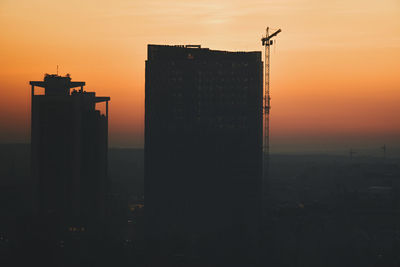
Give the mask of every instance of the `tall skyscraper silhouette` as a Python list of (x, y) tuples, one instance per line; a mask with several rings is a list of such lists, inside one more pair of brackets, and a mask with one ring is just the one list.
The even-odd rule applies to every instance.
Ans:
[[(50, 238), (62, 236), (70, 232), (85, 232), (85, 236), (94, 237), (102, 235), (104, 228), (106, 197), (108, 187), (107, 172), (108, 131), (108, 105), (109, 97), (96, 97), (95, 92), (87, 92), (82, 89), (86, 82), (73, 82), (68, 74), (66, 77), (45, 74), (44, 81), (31, 81), (32, 94), (31, 113), (32, 117), (31, 132), (31, 160), (33, 180), (36, 184), (36, 211), (40, 218), (47, 222)], [(96, 109), (96, 103), (105, 102), (105, 115)], [(35, 87), (44, 87), (44, 93), (35, 92)], [(70, 89), (79, 87), (80, 91)]]
[(216, 51), (194, 46), (175, 46), (149, 45), (146, 66), (145, 117), (145, 185), (146, 233), (150, 250), (149, 263), (155, 265), (162, 260), (175, 265), (177, 260), (202, 266), (255, 266), (259, 263), (258, 257), (261, 222), (262, 182), (262, 67), (261, 52), (236, 52)]

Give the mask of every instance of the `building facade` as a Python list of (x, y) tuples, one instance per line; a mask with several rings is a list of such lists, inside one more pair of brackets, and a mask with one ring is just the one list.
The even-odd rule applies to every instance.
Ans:
[(262, 186), (262, 67), (261, 52), (230, 52), (205, 49), (198, 46), (175, 46), (149, 45), (146, 66), (145, 111), (145, 180), (146, 232), (152, 252), (152, 259), (185, 260), (205, 266), (221, 265), (254, 266), (259, 263), (258, 256), (260, 245)]
[[(62, 236), (71, 232), (82, 233), (88, 236), (96, 237), (103, 235), (106, 207), (106, 198), (108, 186), (107, 173), (108, 127), (108, 105), (109, 97), (97, 97), (94, 92), (87, 92), (83, 90), (85, 82), (73, 82), (68, 74), (66, 77), (46, 74), (43, 81), (31, 81), (31, 143), (31, 165), (33, 181), (36, 185), (36, 212), (42, 222), (47, 222), (50, 238)], [(101, 113), (95, 106), (104, 101), (105, 112)], [(44, 92), (35, 91), (35, 87), (44, 88)], [(71, 92), (72, 87), (80, 89)]]

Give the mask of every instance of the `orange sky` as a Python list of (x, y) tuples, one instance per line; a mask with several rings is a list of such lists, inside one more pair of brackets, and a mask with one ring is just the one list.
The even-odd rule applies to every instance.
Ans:
[(343, 0), (339, 1), (273, 0), (221, 0), (129, 0), (78, 0), (63, 1), (47, 0), (0, 0), (0, 87), (2, 95), (0, 102), (0, 142), (29, 142), (30, 98), (29, 80), (43, 80), (43, 73), (55, 73), (58, 64), (61, 74), (71, 73), (72, 79), (86, 81), (86, 90), (111, 97), (110, 110), (110, 146), (143, 147), (144, 89), (144, 65), (147, 44), (200, 44), (211, 49), (232, 50), (262, 50), (260, 39), (267, 26), (283, 29), (272, 52), (271, 88), (272, 94), (271, 127), (271, 150), (277, 152), (297, 147), (319, 149), (378, 146), (382, 144), (395, 145), (400, 144), (400, 0)]

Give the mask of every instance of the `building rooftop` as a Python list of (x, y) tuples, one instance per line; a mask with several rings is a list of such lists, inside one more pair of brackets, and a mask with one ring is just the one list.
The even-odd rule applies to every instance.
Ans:
[(72, 88), (85, 86), (85, 82), (72, 82), (71, 79), (70, 75), (68, 74), (65, 76), (60, 76), (56, 74), (45, 74), (44, 79), (44, 81), (30, 81), (30, 85), (46, 88), (56, 88), (54, 87), (61, 88), (68, 88), (68, 89)]
[(252, 58), (257, 61), (261, 61), (261, 51), (231, 51), (211, 50), (208, 48), (201, 48), (201, 45), (172, 45), (162, 45), (148, 44), (148, 60), (202, 60), (206, 59), (225, 60), (237, 60), (244, 59), (248, 60)]

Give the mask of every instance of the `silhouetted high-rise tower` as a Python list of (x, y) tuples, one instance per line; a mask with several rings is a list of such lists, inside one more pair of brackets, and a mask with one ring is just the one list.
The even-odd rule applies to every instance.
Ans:
[[(97, 235), (101, 233), (105, 212), (105, 202), (108, 185), (107, 176), (108, 124), (108, 105), (109, 97), (96, 97), (95, 93), (83, 91), (84, 82), (73, 82), (69, 76), (46, 75), (43, 81), (31, 81), (32, 93), (31, 160), (32, 174), (37, 190), (37, 200), (36, 207), (37, 213), (40, 217), (54, 222), (50, 226), (55, 234), (72, 231), (84, 231), (89, 235)], [(105, 115), (96, 109), (96, 103), (105, 102)], [(35, 92), (35, 87), (44, 87), (44, 93)], [(80, 87), (79, 91), (74, 90), (70, 93), (70, 89)]]
[(145, 135), (145, 201), (147, 225), (146, 233), (152, 245), (158, 244), (160, 248), (149, 253), (152, 259), (182, 255), (186, 259), (197, 260), (205, 266), (212, 264), (216, 266), (256, 266), (261, 224), (262, 132), (263, 70), (260, 52), (237, 52), (215, 51), (194, 46), (173, 46), (149, 45), (146, 66)]

